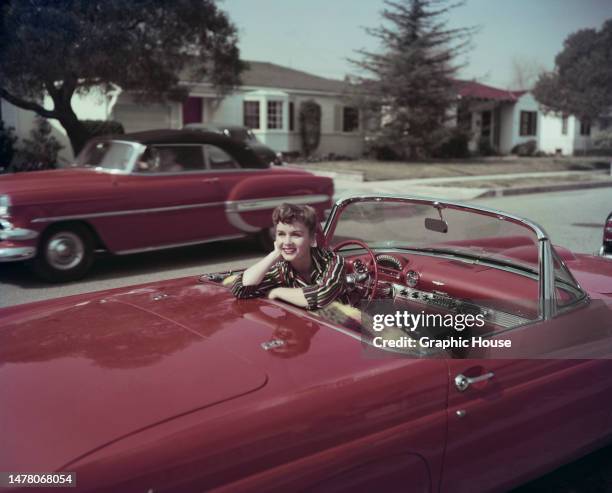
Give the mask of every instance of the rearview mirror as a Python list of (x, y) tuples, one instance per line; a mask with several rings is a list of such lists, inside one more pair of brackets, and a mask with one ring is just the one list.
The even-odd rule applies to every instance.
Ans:
[(429, 230), (441, 233), (448, 233), (448, 225), (445, 221), (441, 219), (425, 218), (424, 224), (426, 229)]

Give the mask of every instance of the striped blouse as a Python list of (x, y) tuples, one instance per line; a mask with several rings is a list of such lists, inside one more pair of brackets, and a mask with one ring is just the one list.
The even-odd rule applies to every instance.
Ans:
[(312, 263), (311, 277), (313, 284), (308, 284), (291, 265), (288, 261), (281, 260), (274, 264), (266, 274), (258, 285), (246, 286), (242, 285), (242, 273), (237, 277), (232, 287), (232, 292), (236, 298), (245, 298), (264, 297), (273, 288), (280, 287), (301, 288), (308, 303), (308, 309), (313, 310), (321, 308), (336, 300), (345, 303), (350, 303), (345, 281), (344, 259), (332, 251), (316, 247), (311, 249)]

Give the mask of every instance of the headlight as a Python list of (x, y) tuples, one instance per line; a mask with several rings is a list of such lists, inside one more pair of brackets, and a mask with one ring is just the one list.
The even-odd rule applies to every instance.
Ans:
[(5, 217), (9, 215), (9, 210), (11, 202), (10, 201), (10, 197), (7, 195), (1, 195), (0, 198), (0, 217)]

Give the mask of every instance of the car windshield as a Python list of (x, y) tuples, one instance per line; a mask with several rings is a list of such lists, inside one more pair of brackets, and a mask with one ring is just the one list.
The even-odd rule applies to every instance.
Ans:
[(341, 210), (332, 231), (327, 232), (331, 247), (348, 239), (358, 239), (364, 241), (372, 248), (383, 249), (387, 248), (416, 250), (450, 255), (473, 261), (487, 260), (491, 262), (538, 272), (538, 239), (534, 230), (520, 221), (499, 214), (467, 210), (457, 206), (445, 205), (439, 209), (431, 204), (416, 203), (391, 199), (375, 200), (365, 200), (350, 203)]
[(110, 141), (97, 141), (88, 143), (84, 149), (79, 154), (76, 159), (76, 166), (81, 167), (92, 167), (112, 170), (129, 171), (132, 163), (138, 153), (138, 145), (131, 142), (127, 142), (108, 140)]

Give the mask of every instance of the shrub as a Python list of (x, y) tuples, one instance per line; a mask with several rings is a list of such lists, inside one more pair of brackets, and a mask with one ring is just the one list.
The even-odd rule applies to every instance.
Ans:
[(453, 128), (446, 138), (442, 140), (441, 144), (434, 150), (433, 157), (440, 158), (466, 158), (470, 156), (469, 147), (470, 133), (458, 128)]
[(530, 140), (523, 143), (515, 145), (511, 150), (511, 153), (520, 156), (532, 156), (535, 152), (537, 148), (537, 140)]
[(596, 135), (593, 139), (593, 147), (598, 150), (604, 151), (607, 155), (607, 151), (612, 151), (612, 129), (608, 129), (603, 131)]
[(15, 172), (48, 169), (56, 168), (58, 153), (64, 147), (51, 135), (52, 127), (46, 119), (37, 116), (35, 126), (30, 133), (31, 139), (23, 139), (23, 147), (17, 151), (16, 162), (11, 166), (11, 170)]
[(11, 127), (6, 128), (3, 121), (0, 119), (0, 172), (8, 169), (12, 161), (15, 154), (15, 143), (17, 138), (14, 134), (14, 129)]
[(480, 137), (478, 144), (478, 153), (482, 156), (491, 156), (495, 154), (495, 150), (491, 144), (489, 137)]
[(321, 134), (321, 107), (313, 100), (309, 100), (301, 103), (299, 114), (300, 132), (303, 152), (306, 157), (310, 156), (317, 148), (319, 146)]
[(91, 138), (98, 136), (104, 135), (115, 134), (124, 134), (125, 132), (123, 125), (120, 122), (111, 120), (82, 120), (81, 122), (87, 130)]

